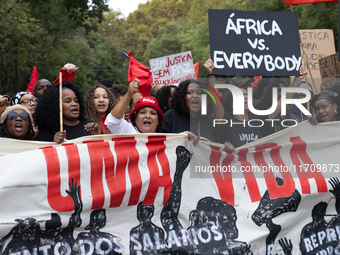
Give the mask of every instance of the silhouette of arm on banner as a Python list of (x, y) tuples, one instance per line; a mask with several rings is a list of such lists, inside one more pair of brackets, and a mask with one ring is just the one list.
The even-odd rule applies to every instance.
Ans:
[(169, 198), (162, 210), (161, 215), (161, 220), (163, 227), (167, 233), (173, 228), (178, 234), (183, 227), (178, 219), (178, 217), (181, 201), (182, 192), (181, 187), (182, 177), (185, 170), (189, 164), (191, 157), (189, 151), (182, 146), (178, 146), (176, 149), (177, 160), (176, 161), (176, 171), (174, 177), (172, 186)]
[(80, 186), (77, 187), (77, 180), (75, 183), (73, 179), (71, 183), (69, 183), (70, 191), (66, 190), (66, 193), (73, 199), (75, 207), (75, 211), (74, 212), (71, 216), (69, 221), (68, 228), (80, 227), (82, 222), (80, 215), (83, 207), (82, 201), (80, 197)]

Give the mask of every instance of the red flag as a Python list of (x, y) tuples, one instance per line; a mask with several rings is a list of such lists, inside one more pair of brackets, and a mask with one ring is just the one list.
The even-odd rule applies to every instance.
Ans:
[[(74, 77), (77, 74), (74, 72), (70, 73), (72, 74), (67, 73), (66, 69), (62, 68), (61, 67), (60, 71), (62, 74), (62, 81), (72, 81)], [(52, 83), (55, 84), (59, 84), (59, 75), (56, 80)]]
[(35, 83), (39, 80), (38, 77), (37, 69), (35, 65), (32, 70), (32, 74), (31, 75), (29, 84), (26, 86), (28, 86), (26, 90), (26, 92), (32, 92), (30, 93), (34, 94), (34, 87)]
[(200, 61), (196, 62), (194, 65), (195, 75), (198, 80), (199, 75)]
[(254, 76), (255, 81), (251, 83), (250, 83), (252, 87), (253, 88), (257, 87), (258, 83), (262, 78), (262, 76)]
[(326, 2), (330, 2), (339, 1), (337, 0), (284, 0), (284, 3), (288, 5), (293, 5), (304, 4), (317, 3)]
[(143, 96), (143, 97), (148, 96), (150, 96), (151, 86), (151, 84), (153, 81), (151, 70), (151, 68), (145, 66), (132, 57), (132, 53), (131, 51), (128, 53), (129, 59), (128, 82), (130, 83), (132, 81), (136, 78), (140, 80), (139, 91)]

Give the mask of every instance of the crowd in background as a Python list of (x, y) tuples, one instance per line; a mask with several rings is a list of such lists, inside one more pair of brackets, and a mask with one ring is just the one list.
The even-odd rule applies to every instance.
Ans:
[[(312, 124), (339, 120), (340, 116), (337, 109), (339, 99), (340, 83), (330, 86), (326, 82), (321, 84), (321, 92), (315, 94), (312, 87), (303, 80), (307, 74), (304, 64), (300, 67), (300, 75), (295, 77), (291, 82), (276, 76), (270, 77), (263, 77), (257, 81), (253, 78), (237, 76), (228, 79), (225, 75), (213, 75), (213, 61), (209, 58), (204, 65), (208, 74), (204, 83), (195, 79), (185, 80), (178, 84), (170, 85), (152, 85), (150, 95), (143, 95), (139, 93), (140, 80), (135, 79), (127, 86), (123, 84), (117, 84), (109, 79), (100, 80), (83, 95), (75, 84), (68, 80), (62, 81), (62, 120), (60, 120), (59, 97), (59, 85), (54, 85), (46, 79), (39, 80), (34, 86), (34, 93), (24, 91), (0, 96), (0, 137), (28, 140), (46, 141), (60, 143), (83, 136), (100, 134), (169, 133), (177, 133), (186, 132), (189, 136), (197, 141), (202, 139), (223, 144), (226, 151), (231, 152), (237, 147), (241, 146), (283, 129), (288, 125), (294, 126), (298, 123), (308, 119)], [(282, 87), (291, 87), (308, 88), (312, 96), (304, 105), (312, 115), (308, 115), (295, 105), (287, 105), (286, 114), (282, 114), (280, 99)], [(213, 90), (216, 84), (230, 84), (236, 86), (242, 91), (244, 100), (244, 114), (234, 114), (233, 103), (234, 94), (226, 88)], [(268, 115), (256, 115), (249, 110), (248, 103), (248, 88), (251, 88), (252, 105), (258, 110), (270, 109), (274, 101), (272, 95), (275, 87), (277, 91), (277, 108)], [(208, 100), (207, 113), (202, 114), (202, 94), (208, 94)], [(67, 63), (64, 67), (68, 74), (75, 73), (78, 69), (75, 65)], [(287, 98), (303, 99), (307, 94), (304, 93), (286, 94)], [(214, 125), (214, 119), (222, 120), (229, 125)], [(249, 124), (249, 120), (254, 120), (262, 125)], [(282, 125), (282, 120), (287, 120), (286, 125)], [(276, 119), (281, 121), (272, 122), (268, 120)]]

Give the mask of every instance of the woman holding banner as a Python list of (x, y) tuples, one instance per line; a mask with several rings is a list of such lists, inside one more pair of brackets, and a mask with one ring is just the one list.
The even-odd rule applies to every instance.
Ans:
[(162, 132), (162, 123), (164, 119), (164, 115), (156, 99), (151, 97), (144, 97), (137, 101), (134, 108), (131, 112), (129, 116), (131, 123), (129, 123), (124, 119), (124, 115), (129, 104), (132, 99), (134, 94), (138, 93), (138, 89), (140, 82), (138, 79), (134, 79), (129, 85), (128, 91), (112, 110), (112, 112), (106, 117), (105, 123), (112, 134), (126, 134), (147, 133)]
[(62, 110), (63, 108), (62, 116), (63, 130), (60, 130), (59, 103), (59, 86), (54, 85), (47, 88), (42, 95), (36, 108), (35, 117), (36, 125), (38, 126), (39, 132), (37, 136), (37, 140), (42, 141), (52, 141), (57, 143), (61, 143), (68, 139), (68, 140), (89, 135), (102, 134), (102, 131), (99, 125), (93, 121), (84, 118), (84, 99), (78, 87), (74, 84), (65, 80), (62, 84)]

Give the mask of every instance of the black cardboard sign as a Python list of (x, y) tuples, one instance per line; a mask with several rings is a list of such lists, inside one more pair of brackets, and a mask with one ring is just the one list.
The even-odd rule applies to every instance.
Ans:
[(214, 62), (214, 66), (213, 73), (223, 75), (243, 75), (284, 76), (292, 76), (299, 75), (299, 69), (301, 65), (301, 58), (299, 40), (298, 17), (297, 12), (259, 12), (245, 11), (223, 10), (213, 10), (208, 10), (209, 20), (210, 48), (211, 57)]

